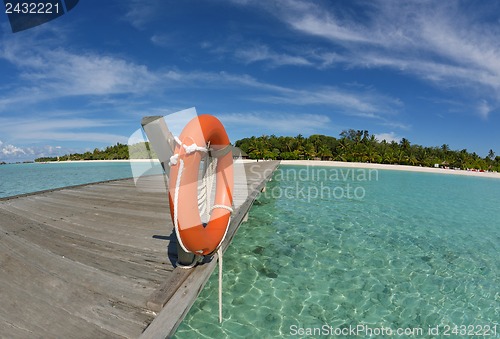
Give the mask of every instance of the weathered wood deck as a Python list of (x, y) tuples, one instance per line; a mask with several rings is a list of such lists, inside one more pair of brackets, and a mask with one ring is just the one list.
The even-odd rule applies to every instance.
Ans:
[[(168, 209), (168, 204), (161, 176), (142, 178), (141, 189), (137, 189), (132, 179), (120, 180), (67, 188), (0, 200), (0, 338), (40, 338), (57, 337), (64, 338), (165, 337), (173, 333), (186, 314), (215, 267), (215, 260), (189, 271), (173, 268), (176, 258), (176, 241)], [(278, 162), (245, 163), (248, 184), (253, 191), (234, 214), (224, 248), (228, 246), (236, 230), (251, 206), (255, 197), (276, 167)], [(239, 190), (235, 186), (235, 200)]]

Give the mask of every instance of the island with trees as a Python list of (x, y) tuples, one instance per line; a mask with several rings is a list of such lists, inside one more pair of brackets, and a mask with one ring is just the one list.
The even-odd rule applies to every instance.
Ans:
[[(295, 137), (289, 136), (264, 135), (259, 137), (254, 136), (236, 141), (234, 145), (247, 153), (250, 159), (291, 160), (333, 160), (337, 161), (408, 165), (414, 166), (456, 168), (465, 170), (470, 169), (484, 171), (500, 171), (500, 156), (496, 156), (492, 149), (484, 158), (473, 152), (469, 152), (465, 149), (459, 150), (451, 150), (447, 144), (432, 147), (413, 144), (406, 138), (402, 138), (399, 142), (393, 141), (379, 140), (366, 130), (355, 130), (351, 129), (342, 131), (338, 138), (330, 136), (316, 134), (306, 137), (299, 134)], [(43, 157), (35, 159), (36, 162), (87, 160), (129, 160), (129, 151), (137, 159), (148, 159), (156, 156), (147, 142), (136, 144), (131, 146), (119, 143), (101, 150), (97, 148), (92, 152), (70, 154), (57, 157)]]
[(458, 150), (451, 150), (447, 144), (437, 147), (426, 147), (410, 143), (409, 139), (403, 138), (398, 142), (382, 140), (380, 141), (366, 130), (349, 130), (341, 131), (339, 138), (317, 134), (306, 137), (299, 135), (295, 137), (275, 135), (245, 138), (238, 141), (234, 144), (248, 154), (249, 158), (254, 159), (295, 160), (331, 160), (349, 162), (361, 162), (433, 167), (437, 166), (448, 168), (473, 169), (487, 171), (500, 171), (500, 156), (496, 156), (492, 149), (484, 159), (474, 152), (470, 153), (466, 149)]
[(92, 160), (129, 160), (131, 154), (133, 154), (133, 158), (138, 159), (147, 159), (154, 158), (157, 156), (150, 147), (148, 142), (129, 145), (118, 143), (113, 146), (109, 146), (102, 150), (95, 148), (92, 152), (88, 151), (84, 153), (76, 153), (52, 157), (42, 157), (35, 159), (35, 162), (73, 161)]

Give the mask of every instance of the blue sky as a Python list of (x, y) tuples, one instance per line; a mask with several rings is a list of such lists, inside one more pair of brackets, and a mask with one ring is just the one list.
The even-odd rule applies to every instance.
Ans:
[(0, 161), (22, 161), (45, 155), (55, 155), (91, 150), (120, 142), (126, 143), (129, 136), (139, 127), (142, 116), (167, 114), (194, 106), (198, 112), (215, 114), (225, 125), (232, 141), (253, 135), (274, 134), (278, 135), (321, 134), (336, 136), (344, 129), (367, 129), (380, 139), (397, 140), (404, 137), (416, 144), (439, 146), (446, 143), (453, 149), (466, 149), (485, 156), (490, 148), (500, 153), (500, 3), (481, 1), (376, 1), (229, 0), (195, 1), (85, 0), (63, 17), (29, 30), (12, 34), (5, 13), (0, 14)]

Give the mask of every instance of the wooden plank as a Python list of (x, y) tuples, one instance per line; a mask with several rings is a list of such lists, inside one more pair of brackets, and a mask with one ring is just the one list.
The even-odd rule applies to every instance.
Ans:
[[(2, 302), (3, 317), (10, 316), (13, 323), (19, 324), (26, 328), (31, 328), (30, 324), (41, 326), (47, 331), (62, 337), (69, 331), (64, 328), (73, 328), (72, 331), (80, 331), (92, 333), (93, 327), (122, 335), (134, 332), (151, 320), (152, 316), (148, 311), (140, 306), (142, 299), (133, 291), (134, 287), (117, 277), (113, 278), (106, 274), (93, 270), (88, 270), (86, 274), (81, 274), (81, 265), (66, 258), (55, 256), (41, 248), (31, 246), (18, 236), (10, 234), (2, 238), (0, 250), (0, 285), (3, 290), (0, 294), (8, 299)], [(144, 294), (138, 285), (135, 289)], [(7, 334), (2, 329), (1, 333)]]
[[(38, 221), (59, 229), (78, 234), (95, 239), (100, 239), (112, 243), (128, 246), (155, 250), (151, 247), (156, 243), (150, 241), (152, 236), (165, 233), (164, 229), (170, 229), (166, 213), (164, 219), (159, 218), (148, 222), (138, 219), (133, 218), (109, 219), (104, 220), (94, 215), (95, 211), (69, 211), (62, 209), (55, 209), (47, 208), (41, 205), (21, 202), (4, 206), (3, 209), (10, 211), (15, 214), (20, 215), (29, 220)], [(127, 225), (131, 226), (133, 230), (140, 229), (140, 225), (156, 226), (148, 232), (141, 232), (135, 233), (125, 232), (121, 225)]]
[[(167, 256), (167, 238), (161, 240), (159, 235), (166, 234), (161, 224), (167, 220), (168, 203), (163, 195), (154, 197), (147, 193), (137, 194), (131, 179), (119, 181), (115, 184), (86, 185), (66, 190), (59, 190), (3, 200), (0, 204), (0, 283), (2, 307), (0, 311), (0, 332), (3, 336), (24, 338), (29, 337), (137, 337), (152, 320), (155, 315), (144, 306), (147, 298), (171, 272), (172, 266)], [(96, 210), (102, 213), (113, 213), (114, 223), (126, 225), (122, 229), (144, 239), (145, 249), (132, 240), (127, 246), (114, 242), (112, 238), (102, 239), (101, 235), (107, 233), (116, 238), (121, 236), (119, 230), (109, 233), (106, 229), (113, 220), (93, 226), (96, 220), (90, 217)], [(143, 223), (141, 218), (129, 218), (138, 204), (142, 218), (148, 206), (143, 200), (154, 201), (156, 205), (148, 210), (155, 213), (150, 221)], [(122, 214), (101, 208), (107, 201), (111, 209), (131, 206), (131, 212)], [(116, 190), (126, 183), (126, 189)], [(93, 189), (97, 186), (105, 186), (105, 189)], [(93, 195), (84, 193), (93, 191)]]
[[(125, 279), (120, 275), (113, 274), (109, 272), (97, 269), (89, 265), (83, 261), (77, 261), (64, 257), (58, 255), (23, 238), (21, 234), (13, 234), (5, 232), (2, 225), (0, 228), (0, 232), (9, 234), (1, 238), (4, 251), (7, 258), (15, 254), (18, 258), (23, 260), (26, 265), (35, 267), (39, 270), (57, 277), (63, 277), (65, 282), (71, 284), (76, 288), (81, 288), (97, 292), (103, 294), (107, 294), (118, 300), (142, 307), (144, 302), (143, 296), (149, 289), (152, 293), (152, 286), (145, 285), (147, 282), (136, 279)], [(25, 227), (30, 228), (40, 226), (35, 223), (24, 223)], [(31, 279), (36, 280), (37, 277), (35, 273)], [(21, 270), (17, 274), (22, 274)]]
[(217, 255), (215, 255), (213, 260), (206, 264), (198, 266), (192, 270), (197, 272), (190, 274), (152, 322), (143, 333), (140, 338), (157, 339), (162, 339), (171, 337), (186, 315), (199, 294), (203, 288), (217, 265)]
[(149, 298), (147, 302), (147, 307), (151, 310), (155, 312), (159, 312), (178, 290), (191, 273), (191, 271), (187, 269), (175, 269), (172, 273), (172, 275), (162, 284), (160, 288), (153, 293)]
[(52, 228), (48, 225), (33, 224), (33, 227), (23, 229), (21, 233), (16, 223), (8, 222), (8, 219), (13, 217), (12, 214), (2, 213), (3, 218), (2, 229), (6, 232), (13, 234), (20, 233), (24, 239), (34, 244), (46, 249), (55, 254), (75, 261), (84, 262), (86, 265), (109, 272), (132, 278), (140, 278), (160, 282), (165, 278), (165, 270), (170, 271), (174, 268), (167, 263), (165, 259), (149, 251), (124, 246), (103, 241), (99, 239), (92, 239), (71, 233)]

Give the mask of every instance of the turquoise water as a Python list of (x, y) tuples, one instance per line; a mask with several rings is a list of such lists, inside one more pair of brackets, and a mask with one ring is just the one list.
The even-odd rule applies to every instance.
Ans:
[[(74, 163), (48, 163), (44, 164), (40, 163), (0, 165), (0, 198), (21, 194), (56, 188), (115, 179), (128, 178), (133, 176), (130, 162), (76, 162)], [(139, 172), (146, 171), (152, 166), (148, 163), (133, 163), (136, 169), (143, 167)], [(161, 173), (161, 168), (159, 164), (150, 169), (146, 174), (154, 174)]]
[[(367, 170), (327, 169), (281, 166), (252, 209), (248, 223), (243, 224), (224, 257), (223, 324), (218, 324), (217, 274), (214, 273), (176, 333), (176, 338), (263, 338), (286, 337), (334, 337), (388, 337), (399, 329), (408, 331), (406, 337), (435, 337), (454, 338), (461, 334), (489, 334), (489, 338), (500, 338), (500, 180), (450, 175), (389, 171), (371, 172), (371, 178)], [(359, 332), (347, 332), (359, 327)]]

